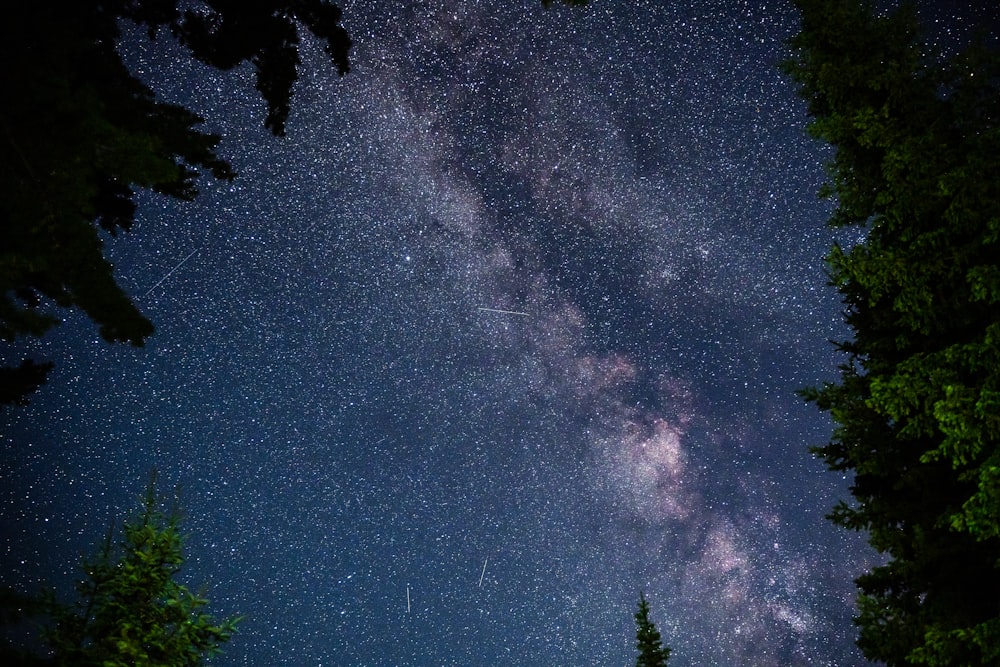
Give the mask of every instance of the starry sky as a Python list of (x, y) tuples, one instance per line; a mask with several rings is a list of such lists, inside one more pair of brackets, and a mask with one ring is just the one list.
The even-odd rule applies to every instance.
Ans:
[(107, 345), (90, 322), (71, 312), (57, 332), (23, 348), (58, 364), (30, 407), (2, 414), (0, 561), (3, 583), (32, 591), (42, 582), (64, 587), (113, 521), (134, 510), (153, 466), (165, 490), (179, 485), (189, 534), (185, 580), (204, 587), (216, 615), (247, 615), (216, 665), (502, 666), (635, 664), (633, 613), (642, 590), (672, 655), (670, 665), (862, 665), (851, 622), (855, 577), (875, 559), (862, 540), (823, 519), (848, 486), (807, 452), (830, 437), (831, 422), (794, 391), (834, 378), (838, 357), (828, 340), (846, 337), (836, 293), (826, 286), (822, 259), (835, 237), (824, 225), (831, 205), (816, 198), (830, 152), (805, 136), (806, 110), (777, 68), (798, 20), (788, 2), (596, 0), (586, 9), (466, 0), (343, 3), (345, 25), (354, 40), (351, 74), (338, 79), (318, 44), (307, 39), (285, 138), (270, 136), (249, 67), (222, 73), (197, 65), (167, 38), (150, 42), (127, 26), (122, 48), (134, 70), (169, 100), (191, 106), (224, 138), (219, 151), (241, 175), (232, 183), (204, 180), (193, 204), (144, 193), (133, 233), (105, 241), (120, 281), (158, 330), (143, 349)]

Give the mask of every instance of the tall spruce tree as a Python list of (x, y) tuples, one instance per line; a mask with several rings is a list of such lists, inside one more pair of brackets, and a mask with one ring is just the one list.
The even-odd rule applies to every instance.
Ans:
[(176, 507), (166, 512), (155, 493), (155, 475), (148, 488), (141, 513), (123, 524), (120, 540), (115, 541), (110, 531), (96, 558), (83, 564), (84, 577), (77, 586), (78, 600), (73, 604), (59, 603), (51, 593), (34, 598), (4, 594), (5, 607), (49, 618), (50, 623), (43, 625), (42, 636), (50, 657), (42, 659), (23, 651), (9, 651), (0, 656), (10, 664), (39, 665), (43, 664), (112, 667), (192, 667), (201, 664), (232, 636), (239, 619), (216, 621), (203, 610), (208, 601), (176, 581), (184, 562), (180, 515)]
[(883, 13), (858, 0), (795, 0), (802, 14), (802, 30), (791, 42), (795, 54), (786, 66), (808, 104), (811, 133), (836, 148), (825, 193), (836, 197), (833, 227), (856, 226), (865, 230), (864, 241), (852, 247), (834, 247), (828, 259), (831, 280), (842, 295), (853, 337), (838, 346), (847, 355), (839, 381), (803, 393), (831, 414), (837, 425), (830, 443), (814, 449), (833, 470), (853, 473), (852, 504), (841, 503), (830, 516), (839, 525), (868, 532), (870, 543), (887, 557), (884, 563), (859, 578), (858, 644), (868, 658), (892, 665), (1000, 665), (1000, 127), (1000, 65), (996, 34), (946, 55), (921, 42), (917, 14), (912, 5)]
[(634, 614), (637, 630), (637, 648), (639, 652), (636, 663), (636, 667), (666, 667), (671, 650), (667, 647), (662, 646), (661, 636), (655, 625), (649, 618), (649, 604), (641, 592), (638, 611)]

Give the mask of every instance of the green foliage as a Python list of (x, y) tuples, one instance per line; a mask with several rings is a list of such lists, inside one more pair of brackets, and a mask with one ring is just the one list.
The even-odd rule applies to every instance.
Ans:
[(269, 106), (265, 124), (275, 135), (283, 135), (298, 59), (299, 28), (304, 28), (323, 41), (337, 72), (346, 73), (350, 41), (340, 24), (340, 9), (322, 0), (269, 0), (251, 3), (225, 3), (213, 0), (179, 9), (177, 0), (118, 1), (97, 3), (21, 3), (0, 25), (0, 54), (5, 65), (0, 79), (7, 102), (0, 109), (0, 340), (11, 342), (23, 336), (41, 336), (60, 321), (59, 308), (78, 308), (96, 323), (104, 340), (141, 345), (154, 329), (115, 280), (112, 266), (104, 256), (101, 232), (129, 231), (135, 218), (135, 190), (144, 189), (182, 200), (195, 198), (198, 173), (204, 171), (219, 179), (233, 179), (234, 171), (215, 153), (220, 137), (197, 129), (203, 119), (182, 107), (157, 101), (153, 91), (127, 71), (116, 48), (121, 20), (145, 27), (151, 38), (166, 31), (188, 48), (195, 59), (224, 70), (250, 60), (257, 71), (257, 87)]
[(184, 539), (179, 528), (180, 518), (176, 509), (166, 513), (161, 511), (151, 483), (140, 515), (124, 523), (120, 541), (116, 545), (110, 532), (97, 558), (84, 563), (85, 578), (78, 585), (79, 601), (72, 606), (59, 603), (49, 594), (33, 606), (46, 609), (52, 623), (43, 631), (43, 638), (49, 647), (55, 665), (91, 665), (105, 667), (188, 667), (200, 664), (232, 636), (239, 618), (217, 622), (203, 610), (208, 601), (176, 581), (184, 561), (182, 550)]
[(854, 472), (853, 504), (840, 504), (830, 517), (845, 527), (868, 531), (871, 544), (888, 556), (888, 562), (859, 578), (859, 644), (869, 658), (891, 664), (1000, 665), (1000, 268), (1000, 106), (1000, 54), (977, 43), (949, 59), (920, 44), (916, 13), (909, 7), (876, 15), (870, 3), (845, 0), (796, 0), (802, 14), (802, 30), (792, 41), (795, 55), (785, 68), (797, 81), (813, 118), (809, 132), (836, 148), (825, 194), (837, 197), (831, 226), (862, 225), (868, 232), (864, 242), (848, 249), (835, 246), (828, 259), (831, 281), (842, 294), (853, 339), (839, 345), (849, 356), (838, 382), (803, 394), (832, 415), (837, 425), (830, 443), (815, 450), (833, 470)]
[(649, 618), (649, 604), (641, 592), (638, 611), (634, 615), (637, 628), (637, 647), (639, 654), (637, 658), (636, 667), (666, 667), (671, 650), (667, 647), (662, 646), (661, 636), (655, 625)]

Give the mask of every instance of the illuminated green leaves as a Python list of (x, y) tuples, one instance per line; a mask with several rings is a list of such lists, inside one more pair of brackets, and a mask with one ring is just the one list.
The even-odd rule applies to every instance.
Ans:
[(867, 231), (864, 241), (849, 248), (834, 247), (827, 258), (831, 282), (842, 294), (853, 338), (840, 346), (849, 356), (839, 382), (803, 394), (831, 415), (837, 424), (831, 442), (814, 450), (833, 470), (854, 472), (852, 504), (839, 504), (830, 517), (845, 527), (867, 531), (872, 546), (888, 555), (888, 562), (859, 578), (859, 644), (869, 658), (890, 664), (995, 665), (1000, 645), (1000, 445), (1000, 211), (1000, 120), (995, 111), (1000, 92), (1000, 54), (976, 43), (949, 60), (920, 42), (912, 9), (875, 13), (870, 3), (847, 0), (798, 0), (803, 29), (792, 41), (796, 56), (785, 66), (799, 84), (813, 118), (809, 132), (836, 148), (824, 194), (837, 202), (830, 226), (859, 225)]

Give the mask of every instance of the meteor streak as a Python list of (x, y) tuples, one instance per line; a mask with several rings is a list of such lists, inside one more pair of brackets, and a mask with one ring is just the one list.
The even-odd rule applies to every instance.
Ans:
[(504, 314), (508, 314), (527, 317), (531, 315), (526, 312), (508, 310), (491, 308), (485, 307), (478, 307), (478, 310), (488, 312), (499, 313)]
[(484, 561), (484, 564), (482, 569), (481, 576), (479, 582), (479, 586), (481, 589), (482, 585), (488, 560), (488, 556)]
[(192, 251), (166, 274), (143, 294), (143, 298), (147, 296), (175, 272), (195, 254), (200, 250), (196, 249)]

